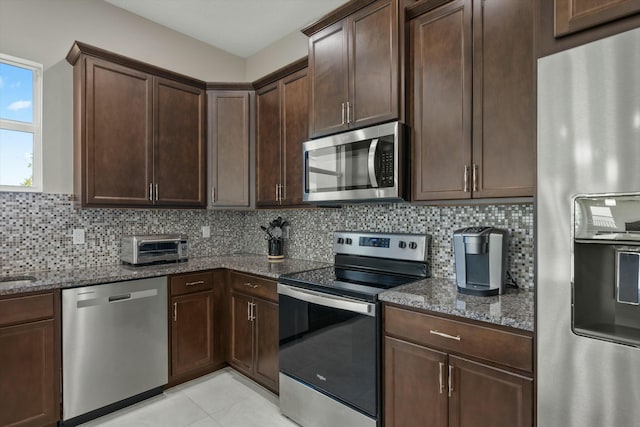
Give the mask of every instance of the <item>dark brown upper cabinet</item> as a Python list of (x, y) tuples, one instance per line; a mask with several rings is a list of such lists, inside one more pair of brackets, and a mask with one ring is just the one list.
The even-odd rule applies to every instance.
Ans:
[(307, 68), (299, 68), (306, 65), (306, 58), (280, 71), (278, 75), (286, 74), (286, 70), (298, 69), (276, 80), (265, 78), (255, 84), (256, 89), (256, 207), (302, 206), (302, 143), (308, 139), (308, 118), (309, 92)]
[(211, 191), (210, 199), (212, 207), (250, 207), (252, 203), (251, 196), (251, 175), (250, 162), (251, 140), (251, 123), (253, 91), (245, 90), (210, 90), (208, 94), (208, 114), (210, 187)]
[(204, 82), (199, 81), (87, 45), (76, 42), (66, 58), (74, 67), (74, 190), (76, 197), (83, 207), (111, 207), (115, 206), (136, 207), (162, 206), (171, 207), (206, 207), (206, 110)]
[(542, 57), (640, 27), (640, 0), (551, 0), (536, 2), (538, 35), (537, 45), (538, 57)]
[(302, 31), (309, 37), (309, 68), (310, 90), (309, 132), (311, 138), (396, 119), (403, 119), (403, 80), (401, 70), (403, 38), (404, 8), (404, 0), (377, 0), (373, 1), (352, 1)]
[(535, 176), (535, 69), (533, 0), (516, 1), (496, 0), (456, 0), (417, 16), (410, 23), (411, 116), (413, 135), (413, 200), (434, 200), (533, 196)]
[(640, 12), (640, 0), (554, 0), (555, 14), (554, 36), (558, 37), (562, 36), (593, 27), (630, 15)]

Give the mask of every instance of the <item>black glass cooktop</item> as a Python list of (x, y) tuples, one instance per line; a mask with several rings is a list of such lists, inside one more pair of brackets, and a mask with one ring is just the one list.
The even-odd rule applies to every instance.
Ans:
[(379, 293), (391, 288), (419, 280), (417, 277), (368, 271), (349, 268), (328, 267), (314, 270), (280, 276), (279, 281), (281, 283), (324, 292), (335, 295), (346, 296), (368, 301), (376, 301)]

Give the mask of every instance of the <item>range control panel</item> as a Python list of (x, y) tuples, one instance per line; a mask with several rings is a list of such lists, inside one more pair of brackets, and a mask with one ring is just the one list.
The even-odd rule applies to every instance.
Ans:
[(334, 233), (334, 254), (346, 254), (414, 261), (426, 261), (428, 254), (428, 245), (430, 241), (430, 236), (426, 234), (400, 233), (346, 232), (342, 231)]

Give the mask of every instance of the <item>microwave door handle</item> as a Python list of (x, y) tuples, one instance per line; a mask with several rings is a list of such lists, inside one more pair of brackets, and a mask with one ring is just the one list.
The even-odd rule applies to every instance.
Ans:
[(376, 151), (378, 143), (378, 138), (373, 139), (369, 148), (368, 159), (368, 165), (369, 177), (373, 188), (378, 188), (378, 184), (375, 171), (375, 159)]

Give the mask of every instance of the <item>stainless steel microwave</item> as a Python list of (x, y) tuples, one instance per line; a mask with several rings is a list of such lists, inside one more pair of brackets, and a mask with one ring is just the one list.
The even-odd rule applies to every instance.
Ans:
[(320, 203), (377, 201), (399, 201), (404, 199), (406, 188), (404, 171), (405, 157), (406, 126), (399, 122), (393, 122), (356, 130), (305, 142), (303, 146), (303, 201), (308, 202)]

